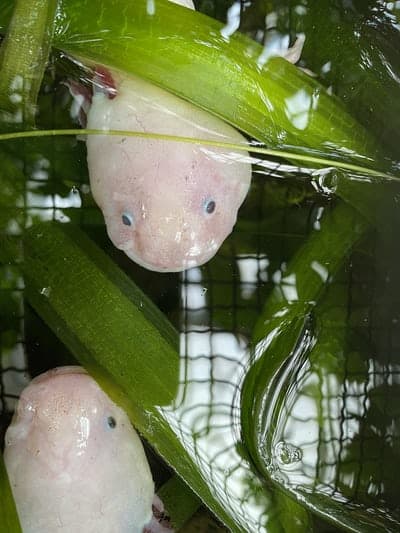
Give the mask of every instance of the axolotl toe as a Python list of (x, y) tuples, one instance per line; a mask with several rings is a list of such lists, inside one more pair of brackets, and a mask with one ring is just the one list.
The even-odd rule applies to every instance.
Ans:
[[(62, 367), (49, 371), (34, 379), (22, 393), (12, 422), (6, 433), (4, 459), (22, 528), (23, 533), (52, 533), (60, 531), (71, 533), (142, 533), (144, 527), (152, 518), (152, 508), (154, 493), (153, 480), (141, 442), (124, 411), (111, 401), (94, 380), (80, 367)], [(150, 527), (146, 526), (146, 531), (153, 531)]]
[[(132, 260), (148, 269), (162, 272), (179, 271), (205, 263), (213, 257), (233, 228), (239, 208), (247, 194), (252, 176), (248, 153), (216, 148), (211, 146), (142, 137), (103, 135), (88, 135), (86, 140), (88, 165), (92, 193), (104, 216), (109, 237), (116, 247), (124, 251)], [(198, 139), (242, 144), (246, 141), (241, 134), (223, 121), (166, 91), (136, 77), (101, 68), (97, 73), (92, 100), (87, 116), (87, 127), (92, 129), (117, 130), (173, 135)]]

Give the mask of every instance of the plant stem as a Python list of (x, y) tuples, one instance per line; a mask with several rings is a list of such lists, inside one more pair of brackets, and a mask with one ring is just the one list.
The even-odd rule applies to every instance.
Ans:
[(0, 50), (0, 121), (5, 123), (9, 129), (21, 124), (33, 128), (36, 102), (48, 58), (52, 39), (57, 0), (17, 0), (4, 42)]

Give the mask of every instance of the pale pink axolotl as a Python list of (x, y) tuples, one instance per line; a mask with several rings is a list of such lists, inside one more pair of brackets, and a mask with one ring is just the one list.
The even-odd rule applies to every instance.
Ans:
[[(93, 196), (103, 213), (109, 237), (116, 247), (125, 252), (132, 260), (146, 268), (162, 272), (175, 272), (203, 264), (214, 256), (235, 225), (238, 211), (248, 192), (251, 178), (250, 158), (247, 152), (207, 146), (207, 140), (246, 145), (246, 140), (239, 132), (218, 118), (186, 101), (141, 79), (100, 66), (94, 81), (94, 93), (87, 111), (87, 128), (106, 130), (118, 130), (179, 136), (203, 140), (203, 145), (128, 136), (87, 135), (88, 168)], [(284, 53), (290, 61), (296, 62), (300, 56), (302, 41), (298, 40), (295, 46)], [(192, 0), (174, 0), (187, 8), (194, 9)]]
[[(221, 149), (178, 142), (134, 137), (87, 136), (88, 164), (92, 193), (104, 216), (109, 237), (116, 247), (122, 250), (135, 262), (148, 269), (163, 272), (179, 271), (205, 263), (213, 257), (235, 225), (238, 210), (248, 191), (251, 178), (251, 167), (247, 153), (235, 154)], [(244, 137), (225, 122), (185, 101), (139, 78), (120, 74), (102, 69), (104, 83), (94, 84), (94, 93), (87, 116), (87, 128), (110, 130), (130, 130), (138, 132), (155, 133), (240, 144), (246, 143)], [(195, 9), (191, 0), (176, 0), (174, 2), (191, 9)]]
[[(88, 167), (93, 197), (103, 212), (109, 237), (116, 247), (122, 250), (135, 262), (148, 269), (163, 272), (180, 271), (203, 264), (213, 257), (232, 230), (237, 218), (238, 211), (248, 192), (251, 178), (251, 166), (248, 153), (207, 146), (206, 140), (245, 145), (246, 140), (239, 132), (215, 116), (139, 78), (100, 67), (94, 81), (94, 92), (87, 115), (87, 128), (107, 130), (123, 130), (181, 136), (204, 140), (204, 146), (179, 142), (127, 136), (87, 136)], [(290, 61), (297, 62), (303, 43), (299, 41), (295, 46), (284, 53)], [(173, 0), (186, 8), (195, 9), (191, 0)]]
[[(224, 240), (231, 232), (236, 221), (238, 209), (246, 197), (251, 179), (251, 167), (248, 154), (204, 145), (197, 145), (174, 141), (125, 136), (87, 135), (88, 166), (92, 193), (104, 216), (109, 237), (116, 247), (124, 251), (132, 260), (149, 269), (162, 272), (179, 271), (205, 263), (214, 256)], [(223, 121), (166, 91), (136, 77), (100, 68), (97, 72), (92, 100), (87, 116), (87, 127), (92, 129), (117, 130), (163, 134), (240, 144), (246, 142), (241, 134)]]
[[(152, 477), (141, 442), (124, 411), (111, 401), (94, 380), (80, 367), (62, 367), (47, 372), (34, 379), (22, 393), (12, 422), (6, 433), (4, 459), (22, 528), (23, 533), (54, 533), (58, 532), (79, 533), (142, 533), (145, 525), (151, 520), (154, 489)], [(146, 531), (160, 531), (147, 525)], [(153, 525), (158, 526), (156, 521), (153, 517)]]

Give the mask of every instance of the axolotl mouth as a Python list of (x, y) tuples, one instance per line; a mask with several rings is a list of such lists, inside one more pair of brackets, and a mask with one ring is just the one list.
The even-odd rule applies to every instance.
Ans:
[(144, 237), (144, 239), (139, 235), (135, 235), (135, 237), (121, 243), (115, 243), (117, 248), (123, 251), (132, 260), (139, 265), (147, 269), (160, 272), (177, 272), (201, 265), (205, 263), (214, 256), (219, 246), (211, 239), (206, 247), (203, 242), (200, 247), (196, 242), (181, 242), (185, 239), (179, 234), (173, 244), (164, 242), (162, 246), (155, 246), (155, 240), (153, 240), (153, 245), (149, 246)]
[(149, 257), (149, 255), (141, 253), (140, 248), (138, 252), (136, 252), (133, 247), (123, 249), (127, 256), (139, 265), (147, 269), (160, 272), (178, 272), (201, 265), (207, 262), (210, 258), (214, 256), (218, 248), (216, 244), (214, 246), (210, 246), (206, 254), (204, 250), (202, 250), (200, 255), (196, 246), (188, 250), (182, 257), (182, 254), (175, 254), (169, 250), (163, 253), (165, 255), (159, 254), (154, 257)]

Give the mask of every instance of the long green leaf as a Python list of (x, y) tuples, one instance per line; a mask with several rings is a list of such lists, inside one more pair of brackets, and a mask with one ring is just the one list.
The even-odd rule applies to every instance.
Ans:
[[(169, 322), (147, 297), (78, 228), (67, 225), (43, 225), (39, 224), (27, 231), (24, 241), (24, 258), (23, 267), (26, 285), (26, 295), (29, 300), (81, 362), (93, 373), (101, 377), (105, 368), (107, 376), (112, 376), (112, 381), (123, 390), (128, 390), (135, 394), (135, 403), (143, 406), (164, 405), (169, 403), (175, 394), (178, 382), (178, 335)], [(99, 330), (108, 334), (99, 335)]]
[[(44, 137), (58, 137), (84, 135), (100, 135), (136, 137), (186, 143), (194, 145), (213, 146), (229, 151), (246, 152), (251, 151), (254, 156), (253, 164), (262, 163), (262, 160), (257, 159), (256, 155), (288, 159), (299, 164), (316, 167), (328, 167), (328, 170), (336, 169), (356, 173), (361, 180), (366, 181), (370, 178), (379, 183), (400, 182), (400, 177), (389, 173), (338, 160), (332, 160), (323, 156), (318, 156), (302, 153), (289, 152), (278, 149), (270, 149), (263, 146), (255, 146), (250, 142), (232, 143), (208, 139), (202, 139), (193, 137), (127, 130), (110, 130), (73, 128), (69, 129), (32, 130), (0, 133), (0, 142), (9, 141), (17, 141), (23, 139), (36, 139)], [(342, 193), (344, 180), (350, 180), (351, 176), (342, 173), (340, 189), (340, 196)], [(296, 167), (292, 166), (295, 172)]]
[[(365, 130), (354, 121), (338, 100), (329, 95), (323, 87), (286, 60), (276, 57), (263, 62), (263, 48), (254, 41), (238, 33), (227, 37), (221, 23), (204, 15), (163, 0), (150, 3), (146, 0), (131, 2), (119, 0), (97, 2), (76, 0), (61, 0), (57, 18), (54, 41), (55, 46), (87, 63), (102, 64), (137, 74), (171, 91), (216, 114), (269, 147), (323, 155), (367, 166), (374, 166), (378, 151), (374, 141)], [(6, 14), (1, 22), (3, 26), (8, 23)], [(0, 11), (7, 5), (1, 0)]]
[[(321, 222), (321, 227), (314, 230), (308, 239), (291, 260), (282, 278), (267, 299), (253, 332), (254, 359), (243, 383), (241, 405), (242, 435), (256, 463), (260, 453), (260, 439), (262, 440), (267, 422), (263, 417), (265, 398), (273, 396), (274, 378), (281, 370), (289, 359), (296, 351), (309, 348), (311, 340), (307, 332), (310, 328), (310, 317), (328, 284), (355, 244), (364, 235), (369, 223), (347, 204), (343, 203), (326, 213)], [(298, 344), (302, 338), (306, 339), (303, 345)]]
[(0, 452), (0, 508), (1, 530), (8, 533), (22, 533), (19, 523), (18, 517), (7, 474), (2, 454)]

